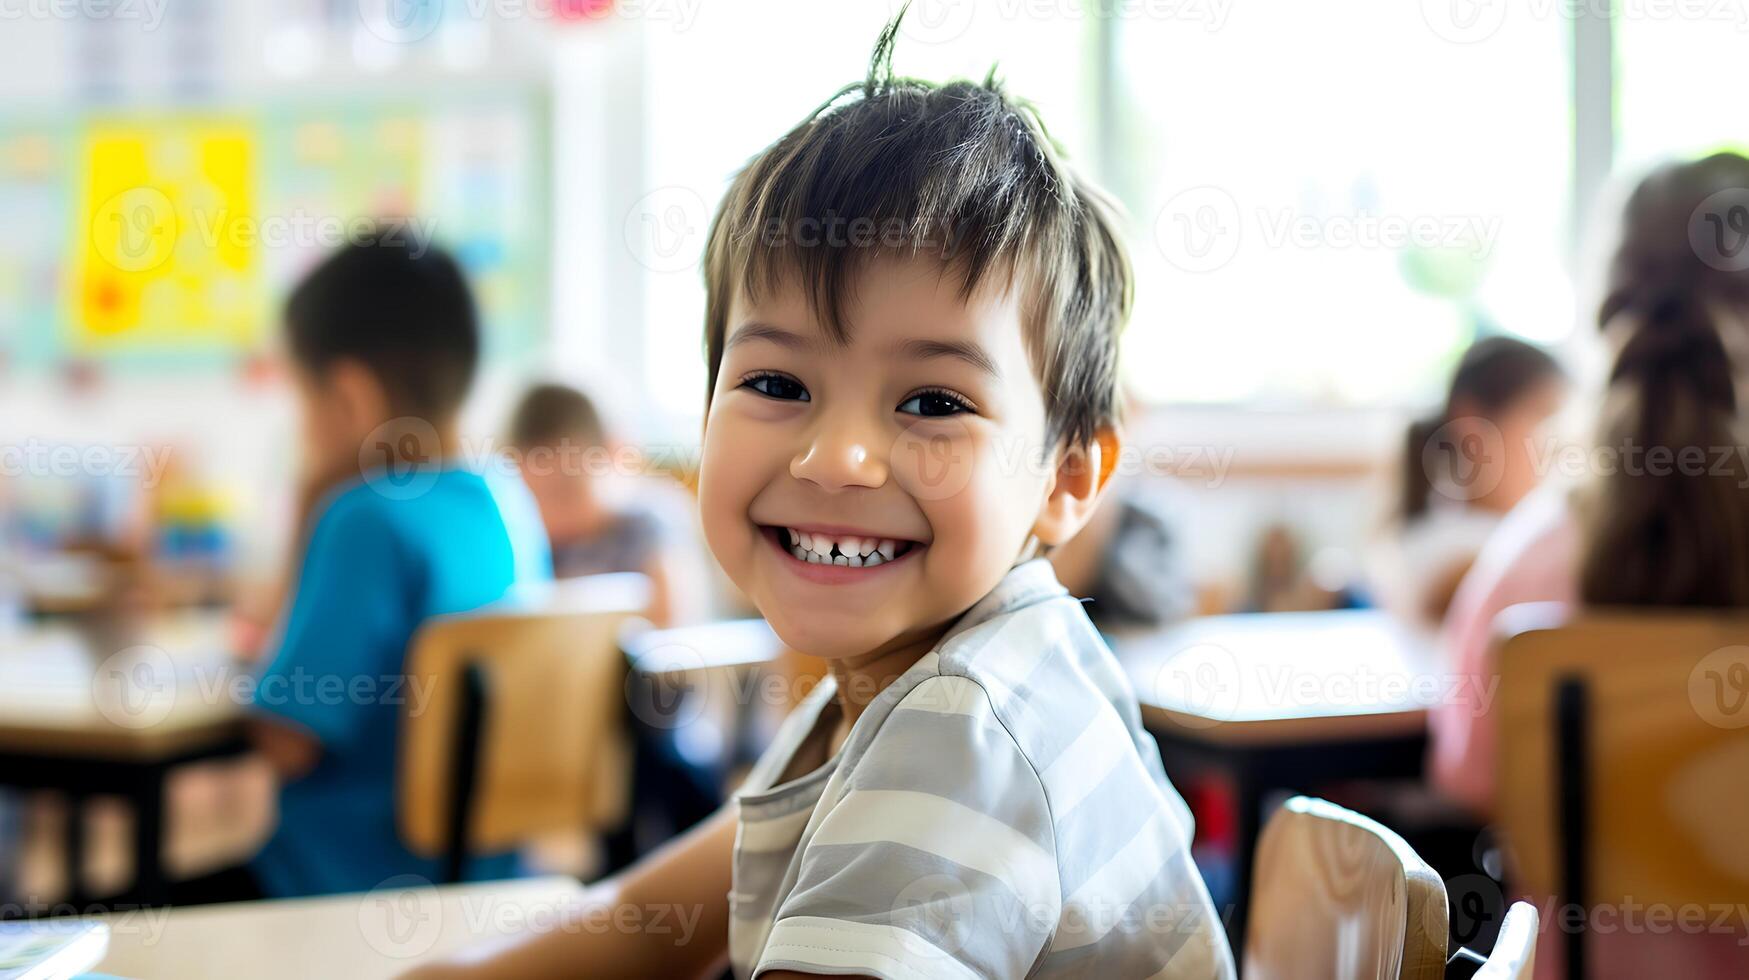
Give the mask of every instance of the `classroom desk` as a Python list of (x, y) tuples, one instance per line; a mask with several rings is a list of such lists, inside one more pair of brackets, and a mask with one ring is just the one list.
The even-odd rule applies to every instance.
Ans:
[(1420, 778), (1426, 749), (1426, 710), (1446, 694), (1450, 676), (1441, 670), (1435, 644), (1380, 612), (1372, 610), (1234, 615), (1200, 618), (1158, 632), (1114, 634), (1109, 638), (1136, 691), (1145, 724), (1158, 741), (1169, 774), (1213, 768), (1231, 780), (1236, 798), (1234, 909), (1227, 928), (1236, 951), (1242, 949), (1254, 853), (1264, 819), (1263, 808), (1271, 794), (1307, 792), (1344, 780)]
[(120, 795), (133, 804), (134, 887), (116, 901), (159, 903), (166, 899), (167, 882), (162, 863), (165, 779), (171, 770), (188, 762), (243, 752), (242, 709), (227, 683), (235, 670), (225, 639), (225, 617), (208, 611), (159, 616), (131, 629), (80, 631), (61, 624), (0, 633), (0, 784), (21, 788), (57, 790), (67, 795), (66, 851), (71, 904), (89, 904), (80, 873), (85, 857), (82, 805), (92, 795)]
[(497, 882), (435, 886), (409, 875), (362, 894), (147, 910), (106, 916), (112, 930), (109, 951), (96, 972), (140, 980), (193, 980), (343, 978), (362, 980), (392, 977), (418, 964), (441, 958), (475, 942), (554, 925), (558, 915), (581, 908), (583, 889), (574, 879), (560, 876)]

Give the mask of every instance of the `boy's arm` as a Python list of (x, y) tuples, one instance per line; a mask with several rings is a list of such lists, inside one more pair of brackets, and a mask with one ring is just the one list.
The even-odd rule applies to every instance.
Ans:
[(280, 781), (286, 782), (298, 779), (314, 767), (320, 756), (321, 746), (314, 736), (303, 730), (269, 717), (250, 718), (248, 733), (253, 747), (266, 761)]
[(317, 517), (306, 542), (277, 645), (256, 679), (250, 703), (250, 734), (255, 746), (284, 781), (306, 774), (326, 751), (348, 751), (374, 705), (348, 697), (332, 697), (330, 691), (350, 691), (361, 676), (377, 684), (398, 673), (407, 632), (404, 560), (399, 545), (377, 498), (355, 494), (335, 500)]
[[(603, 978), (661, 976), (706, 978), (722, 971), (727, 953), (732, 860), (736, 823), (733, 806), (725, 806), (710, 818), (618, 876), (591, 887), (584, 901), (563, 915), (555, 927), (543, 932), (509, 937), (468, 950), (449, 961), (418, 968), (403, 976), (403, 980), (563, 980), (582, 975)], [(612, 928), (618, 909), (630, 907), (638, 912), (633, 921), (678, 924), (658, 930)]]

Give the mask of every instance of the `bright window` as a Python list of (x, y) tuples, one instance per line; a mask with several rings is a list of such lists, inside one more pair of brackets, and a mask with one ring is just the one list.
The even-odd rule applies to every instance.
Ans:
[(1431, 397), (1451, 359), (1482, 324), (1539, 341), (1558, 340), (1573, 328), (1573, 298), (1565, 260), (1571, 150), (1566, 18), (1517, 16), (1480, 39), (1447, 40), (1423, 14), (1430, 5), (1388, 0), (1353, 5), (1276, 2), (1220, 4), (1226, 19), (1212, 26), (1187, 3), (1184, 17), (1123, 20), (1117, 37), (1124, 158), (1118, 181), (1133, 213), (1139, 301), (1125, 356), (1130, 382), (1149, 401), (1396, 404)]

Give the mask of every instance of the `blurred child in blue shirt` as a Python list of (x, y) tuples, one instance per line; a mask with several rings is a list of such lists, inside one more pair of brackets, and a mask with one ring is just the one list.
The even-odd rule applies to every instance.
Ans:
[[(438, 862), (413, 856), (398, 837), (393, 807), (399, 714), (430, 694), (406, 683), (401, 671), (411, 636), (430, 617), (474, 609), (500, 599), (514, 584), (550, 578), (550, 555), (533, 499), (513, 474), (475, 471), (462, 460), (456, 420), (474, 374), (481, 340), (474, 305), (457, 264), (444, 252), (411, 242), (397, 226), (385, 226), (327, 259), (297, 288), (287, 305), (284, 328), (302, 403), (308, 484), (299, 564), (271, 657), (254, 691), (254, 740), (281, 778), (278, 829), (250, 867), (261, 890), (272, 897), (367, 890), (398, 874), (438, 878)], [(507, 877), (515, 871), (512, 854), (477, 858), (466, 872), (469, 878)]]

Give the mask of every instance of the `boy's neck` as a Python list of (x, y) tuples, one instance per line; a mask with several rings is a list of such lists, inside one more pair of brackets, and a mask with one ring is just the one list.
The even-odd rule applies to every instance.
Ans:
[(945, 624), (916, 639), (903, 641), (864, 655), (828, 661), (828, 668), (836, 684), (835, 696), (842, 713), (842, 731), (847, 733), (872, 700), (933, 649), (948, 629)]

